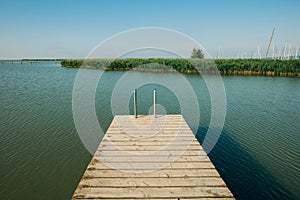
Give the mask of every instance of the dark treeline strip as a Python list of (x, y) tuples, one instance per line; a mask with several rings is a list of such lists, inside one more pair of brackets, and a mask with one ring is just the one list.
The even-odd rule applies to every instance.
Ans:
[(120, 70), (137, 70), (142, 71), (165, 72), (170, 72), (175, 70), (182, 73), (197, 73), (201, 70), (201, 73), (217, 73), (217, 69), (221, 74), (228, 75), (234, 74), (247, 75), (259, 75), (282, 76), (300, 76), (300, 60), (282, 60), (260, 59), (197, 59), (155, 58), (129, 58), (125, 59), (94, 59), (64, 60), (60, 62), (63, 67), (74, 68), (88, 68), (101, 69), (109, 71)]

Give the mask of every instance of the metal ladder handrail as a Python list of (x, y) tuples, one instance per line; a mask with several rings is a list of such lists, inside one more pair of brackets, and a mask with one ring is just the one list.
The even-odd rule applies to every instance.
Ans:
[[(137, 89), (134, 89), (133, 93), (134, 97), (134, 115), (136, 119), (138, 115), (137, 114)], [(156, 117), (156, 89), (154, 89), (153, 92), (153, 113), (155, 119)]]

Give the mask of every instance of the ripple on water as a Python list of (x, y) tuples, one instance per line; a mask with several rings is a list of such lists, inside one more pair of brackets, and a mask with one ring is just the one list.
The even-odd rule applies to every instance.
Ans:
[[(31, 199), (66, 199), (70, 198), (89, 161), (91, 156), (83, 147), (75, 129), (72, 113), (72, 92), (76, 69), (67, 69), (51, 64), (40, 64), (30, 65), (18, 65), (0, 66), (0, 99), (1, 103), (0, 112), (0, 178), (0, 196), (6, 199), (21, 199), (25, 196)], [(228, 186), (238, 199), (291, 199), (299, 197), (300, 179), (299, 117), (300, 113), (300, 80), (288, 78), (250, 77), (227, 76), (223, 78), (226, 89), (228, 106), (226, 120), (223, 132), (219, 141), (214, 149), (209, 155)], [(110, 101), (111, 93), (117, 80), (122, 76), (123, 72), (107, 72), (103, 78), (101, 89), (97, 88), (96, 103), (98, 118), (104, 127), (108, 126), (112, 117)], [(185, 75), (198, 96), (201, 109), (201, 127), (197, 135), (199, 140), (204, 137), (210, 118), (210, 108), (209, 95), (205, 85), (200, 77)], [(157, 87), (158, 91), (165, 91), (158, 95), (158, 102), (165, 107), (169, 113), (178, 113), (180, 109), (176, 96), (164, 88)], [(153, 93), (149, 88), (144, 87), (139, 94), (146, 97)], [(143, 105), (152, 105), (152, 97), (143, 99)], [(155, 74), (129, 72), (140, 76), (155, 76)], [(146, 106), (140, 108), (146, 111), (150, 108)], [(173, 78), (171, 74), (166, 76)], [(185, 101), (189, 102), (188, 96)]]

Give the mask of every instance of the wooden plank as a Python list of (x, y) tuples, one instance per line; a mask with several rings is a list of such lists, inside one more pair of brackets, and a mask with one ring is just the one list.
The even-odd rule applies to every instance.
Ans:
[(114, 138), (125, 137), (141, 139), (156, 138), (154, 139), (171, 138), (176, 138), (180, 139), (183, 138), (187, 138), (191, 140), (195, 139), (194, 138), (194, 135), (188, 134), (185, 135), (181, 133), (179, 134), (164, 134), (156, 135), (148, 134), (132, 133), (114, 133), (116, 134), (111, 134), (108, 136), (107, 137), (107, 138), (111, 137), (109, 138), (116, 137)]
[[(147, 122), (147, 119), (149, 122), (154, 117), (150, 115), (138, 115), (138, 116), (136, 119), (134, 115), (116, 115), (114, 119), (115, 122), (117, 120), (122, 121), (120, 120), (127, 121), (136, 120), (137, 124), (139, 122)], [(181, 120), (183, 119), (182, 115), (178, 114), (170, 114), (166, 115), (159, 115), (155, 118), (153, 119), (157, 119), (157, 121), (163, 121), (161, 120), (168, 121), (173, 120), (178, 119), (176, 120)]]
[(129, 177), (158, 177), (156, 178), (162, 177), (166, 178), (181, 177), (220, 177), (218, 173), (215, 169), (184, 169), (178, 170), (174, 169), (154, 170), (150, 172), (145, 173), (141, 173), (135, 170), (128, 170), (124, 171), (112, 169), (106, 170), (99, 170), (93, 169), (91, 170), (87, 169), (83, 177), (84, 178), (99, 178), (104, 177), (102, 178), (111, 177), (118, 177), (122, 178)]
[(112, 193), (112, 188), (108, 187), (107, 188), (101, 187), (79, 187), (75, 193), (73, 197), (86, 198), (146, 198), (178, 198), (201, 197), (232, 197), (231, 192), (225, 187), (167, 187), (166, 189), (158, 188), (142, 188), (138, 187), (126, 188), (114, 188)]
[(168, 162), (152, 162), (154, 163), (148, 162), (127, 162), (129, 163), (121, 162), (113, 162), (110, 160), (106, 160), (107, 162), (102, 161), (104, 162), (95, 163), (94, 165), (90, 165), (88, 169), (105, 169), (116, 168), (120, 170), (136, 169), (139, 170), (145, 169), (145, 170), (149, 169), (150, 171), (151, 169), (155, 170), (163, 168), (166, 169), (214, 169), (214, 165), (210, 162), (187, 162), (183, 163), (181, 162), (177, 162), (169, 163), (172, 161)]
[[(171, 142), (175, 141), (175, 138), (165, 137), (158, 137), (140, 138), (113, 138), (107, 137), (103, 139), (103, 142)], [(182, 142), (189, 141), (191, 141), (191, 139), (190, 138), (182, 137), (178, 137)], [(194, 142), (198, 141), (193, 138), (192, 140)]]
[[(191, 197), (189, 198), (180, 198), (180, 200), (209, 200), (233, 200), (236, 198), (230, 197), (224, 197), (226, 198), (220, 197), (217, 198), (213, 197), (203, 197), (199, 198), (195, 197)], [(164, 199), (160, 198), (141, 198), (144, 200), (178, 200), (178, 198), (162, 198)], [(108, 198), (110, 199), (104, 198), (100, 198), (102, 199), (97, 198), (93, 198), (93, 200), (116, 200), (125, 199), (123, 198)], [(79, 200), (85, 200), (82, 198), (75, 198)], [(135, 198), (131, 198), (129, 199), (133, 199)]]
[(175, 133), (173, 134), (184, 133), (190, 134), (191, 133), (191, 129), (190, 131), (189, 127), (183, 128), (169, 128), (159, 129), (143, 128), (139, 128), (134, 127), (130, 128), (120, 128), (110, 129), (106, 132), (109, 133), (115, 134), (119, 133), (136, 132), (141, 132), (145, 134), (153, 133), (170, 134)]
[(171, 187), (169, 186), (178, 187), (187, 187), (194, 186), (198, 187), (202, 186), (221, 187), (226, 187), (226, 185), (222, 179), (213, 177), (188, 178), (167, 178), (169, 179), (163, 178), (120, 178), (116, 177), (118, 178), (97, 178), (85, 179), (80, 183), (79, 187), (132, 187), (136, 186), (141, 187)]
[(157, 132), (162, 133), (174, 133), (183, 132), (190, 133), (191, 131), (189, 127), (184, 127), (178, 126), (180, 127), (173, 127), (175, 128), (169, 127), (159, 128), (159, 127), (155, 129), (156, 128), (152, 128), (144, 127), (145, 128), (130, 127), (124, 128), (126, 127), (119, 128), (121, 127), (109, 128), (110, 129), (106, 132), (109, 133), (119, 133), (120, 131), (123, 132), (137, 132), (141, 131), (145, 133)]
[[(197, 200), (217, 200), (215, 199), (217, 198), (211, 197), (191, 197), (187, 198), (180, 198), (180, 200), (192, 200), (190, 199)], [(218, 197), (217, 199), (219, 200), (232, 200), (235, 198), (231, 197)], [(150, 200), (158, 200), (163, 198), (143, 198), (141, 199), (147, 200), (145, 199)], [(167, 197), (162, 199), (165, 200), (169, 199), (172, 200), (178, 200), (178, 198), (169, 198)], [(111, 199), (102, 198), (100, 199), (103, 200), (113, 200), (110, 198)], [(93, 200), (101, 200), (98, 198), (93, 198)], [(75, 199), (81, 200), (79, 199), (83, 200), (84, 199), (78, 198)], [(117, 199), (119, 198), (115, 198), (113, 199)], [(135, 198), (131, 198), (129, 199), (133, 199)], [(122, 199), (124, 199), (123, 197)]]
[(152, 163), (159, 162), (167, 161), (171, 158), (175, 162), (211, 162), (209, 158), (206, 156), (184, 156), (186, 155), (178, 156), (147, 156), (139, 155), (127, 157), (117, 155), (118, 156), (102, 156), (96, 157), (96, 156), (93, 158), (99, 160), (97, 161), (108, 162), (124, 163), (139, 162), (148, 162)]
[(112, 129), (107, 131), (106, 133), (113, 134), (135, 134), (152, 135), (152, 134), (159, 135), (174, 135), (191, 136), (190, 134), (192, 133), (188, 128), (184, 129), (175, 128), (169, 129), (153, 129), (143, 128), (139, 129), (135, 128), (129, 129), (131, 128), (125, 128), (123, 129)]
[(178, 119), (180, 120), (173, 119), (166, 121), (157, 121), (153, 120), (152, 122), (148, 122), (138, 121), (140, 119), (133, 119), (135, 120), (124, 121), (114, 120), (109, 128), (122, 127), (122, 128), (127, 127), (131, 127), (135, 126), (140, 127), (152, 127), (152, 128), (156, 126), (159, 127), (170, 127), (168, 126), (176, 127), (185, 126), (183, 127), (188, 127), (188, 124), (182, 119)]
[[(214, 197), (203, 197), (199, 198), (195, 197), (192, 197), (188, 198), (180, 198), (180, 200), (192, 200), (190, 199), (195, 200), (216, 200), (216, 198)], [(160, 198), (141, 198), (144, 200), (178, 200), (178, 198), (162, 198), (164, 199)], [(100, 198), (102, 199), (97, 198), (93, 198), (93, 200), (116, 200), (125, 199), (123, 198), (108, 198), (110, 199), (104, 198)], [(228, 197), (222, 198), (224, 197), (218, 197), (217, 200), (232, 200), (236, 199), (232, 197)], [(75, 198), (79, 200), (85, 200), (82, 198)], [(132, 199), (134, 198), (129, 198)]]
[(145, 125), (131, 124), (124, 124), (126, 125), (118, 124), (111, 124), (111, 125), (108, 130), (118, 130), (129, 129), (136, 130), (143, 129), (148, 130), (146, 129), (153, 130), (164, 130), (168, 131), (170, 130), (174, 130), (174, 131), (183, 129), (183, 130), (187, 131), (191, 131), (189, 126), (187, 124), (183, 123), (178, 123), (175, 125), (174, 126), (174, 122), (170, 122), (167, 124), (156, 124), (158, 123)]
[(97, 157), (102, 156), (102, 157), (106, 156), (110, 157), (112, 156), (123, 157), (121, 156), (125, 157), (132, 156), (130, 157), (137, 156), (182, 156), (180, 155), (201, 156), (206, 155), (206, 154), (204, 150), (190, 151), (143, 151), (145, 152), (137, 151), (129, 151), (107, 151), (97, 150), (94, 156)]
[(173, 145), (184, 145), (199, 146), (199, 142), (195, 140), (191, 141), (151, 141), (153, 142), (145, 141), (110, 141), (106, 140), (102, 142), (101, 141), (101, 146), (111, 146), (109, 145), (118, 146), (164, 146), (172, 144)]
[(136, 146), (101, 146), (101, 150), (104, 151), (121, 151), (119, 150), (128, 151), (156, 151), (165, 150), (163, 149), (170, 151), (176, 151), (183, 150), (181, 151), (187, 150), (185, 151), (197, 150), (201, 150), (203, 149), (199, 146), (178, 146), (174, 145), (158, 146), (147, 146), (140, 145)]

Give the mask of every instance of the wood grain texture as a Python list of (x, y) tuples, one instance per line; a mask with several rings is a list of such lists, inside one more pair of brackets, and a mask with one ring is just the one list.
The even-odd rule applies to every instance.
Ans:
[(72, 199), (157, 199), (208, 199), (234, 199), (232, 194), (216, 170), (214, 166), (185, 121), (181, 115), (174, 115), (158, 116), (156, 119), (151, 116), (140, 116), (136, 119), (134, 116), (120, 115), (115, 117), (81, 179), (73, 195)]

